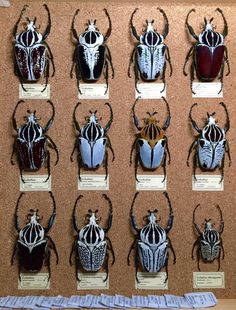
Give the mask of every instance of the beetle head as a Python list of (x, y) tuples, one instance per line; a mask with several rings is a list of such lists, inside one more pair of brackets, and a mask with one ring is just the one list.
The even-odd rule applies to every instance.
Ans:
[(94, 20), (88, 20), (88, 24), (87, 31), (98, 31), (98, 29), (96, 25), (96, 19)]
[(216, 123), (216, 119), (214, 117), (216, 113), (214, 112), (211, 114), (207, 113), (207, 123), (210, 125), (215, 125)]
[(156, 208), (154, 211), (148, 210), (148, 215), (144, 218), (148, 223), (149, 224), (155, 224), (160, 221), (160, 217), (158, 220), (156, 215), (158, 212), (158, 211)]
[(28, 123), (38, 123), (36, 122), (40, 119), (38, 118), (37, 118), (35, 114), (36, 114), (36, 111), (31, 112), (30, 110), (27, 110), (27, 113), (29, 113), (29, 116), (26, 116), (25, 119), (26, 119)]
[(38, 210), (39, 212), (38, 208), (37, 210), (30, 209), (30, 212), (27, 216), (28, 221), (29, 219), (29, 223), (36, 224), (42, 219), (42, 217), (41, 219), (38, 215)]
[(204, 18), (204, 28), (203, 26), (204, 30), (205, 31), (214, 31), (215, 27), (213, 26), (212, 22), (214, 18), (212, 17), (208, 22), (206, 18)]
[(156, 113), (157, 114), (159, 113), (155, 111), (153, 113), (147, 112), (148, 117), (149, 116), (148, 118), (144, 118), (143, 120), (145, 124), (146, 125), (153, 124), (154, 122), (154, 124), (158, 123), (157, 119), (155, 117)]
[(91, 110), (89, 111), (91, 115), (90, 116), (86, 116), (85, 119), (88, 123), (98, 123), (98, 117), (96, 115), (97, 111), (96, 109), (93, 113)]
[(205, 222), (203, 223), (206, 230), (212, 230), (215, 224), (216, 223), (212, 223), (211, 220), (212, 219), (205, 219)]
[(94, 212), (90, 209), (89, 208), (88, 213), (86, 217), (87, 220), (89, 225), (96, 225), (100, 219), (100, 218), (97, 217), (98, 210), (94, 210), (96, 211)]
[(150, 21), (146, 20), (146, 28), (142, 30), (144, 31), (142, 32), (151, 32), (155, 31), (155, 30), (153, 26), (154, 20)]

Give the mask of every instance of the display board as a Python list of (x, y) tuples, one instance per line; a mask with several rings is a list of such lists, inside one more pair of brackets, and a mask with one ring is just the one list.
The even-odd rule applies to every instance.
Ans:
[[(0, 70), (1, 74), (0, 101), (1, 114), (0, 119), (0, 175), (1, 179), (0, 194), (0, 280), (1, 296), (10, 295), (36, 294), (53, 295), (61, 294), (67, 296), (77, 294), (75, 272), (75, 266), (69, 266), (69, 257), (75, 234), (72, 224), (72, 212), (75, 201), (79, 194), (85, 195), (77, 212), (79, 226), (84, 225), (84, 218), (88, 209), (99, 209), (102, 226), (108, 217), (107, 208), (101, 195), (105, 192), (113, 202), (113, 225), (108, 234), (112, 242), (116, 258), (113, 266), (109, 265), (109, 289), (103, 292), (111, 294), (162, 294), (166, 292), (162, 290), (135, 290), (135, 273), (133, 253), (131, 257), (131, 266), (127, 266), (127, 256), (134, 237), (129, 215), (131, 203), (136, 190), (133, 165), (129, 165), (130, 150), (137, 132), (133, 123), (131, 109), (135, 99), (134, 78), (133, 70), (131, 70), (132, 79), (127, 77), (129, 60), (136, 41), (131, 35), (129, 23), (131, 15), (135, 8), (139, 8), (134, 20), (135, 26), (140, 34), (146, 20), (155, 19), (154, 27), (161, 31), (163, 27), (163, 21), (156, 9), (158, 5), (165, 10), (169, 20), (169, 34), (165, 41), (169, 48), (173, 67), (173, 76), (169, 78), (169, 67), (166, 74), (167, 87), (166, 92), (171, 114), (171, 123), (166, 134), (168, 138), (171, 162), (167, 167), (167, 189), (174, 211), (174, 225), (169, 235), (176, 254), (176, 264), (173, 266), (173, 258), (170, 252), (168, 293), (182, 294), (193, 290), (193, 272), (197, 272), (197, 262), (191, 258), (192, 246), (197, 237), (194, 231), (192, 222), (193, 210), (198, 203), (202, 204), (195, 217), (200, 226), (205, 218), (213, 218), (218, 228), (219, 215), (215, 208), (215, 204), (221, 205), (225, 226), (222, 236), (225, 256), (221, 263), (220, 271), (225, 273), (225, 288), (212, 290), (218, 298), (236, 298), (236, 263), (235, 259), (236, 247), (235, 243), (236, 227), (235, 223), (236, 213), (235, 204), (236, 176), (235, 172), (236, 132), (235, 82), (236, 78), (235, 43), (236, 37), (235, 25), (236, 6), (221, 3), (204, 5), (150, 3), (80, 2), (55, 2), (45, 1), (50, 9), (52, 21), (52, 29), (47, 41), (53, 53), (56, 70), (55, 76), (49, 79), (51, 94), (50, 98), (54, 104), (56, 113), (53, 124), (48, 133), (58, 147), (60, 158), (58, 165), (54, 167), (55, 155), (51, 150), (51, 165), (52, 191), (55, 197), (57, 208), (57, 214), (50, 235), (56, 244), (59, 255), (59, 265), (55, 264), (56, 260), (54, 254), (51, 255), (51, 290), (30, 291), (18, 290), (18, 272), (17, 259), (12, 267), (10, 263), (17, 233), (14, 228), (14, 215), (16, 203), (19, 195), (19, 170), (17, 165), (11, 166), (10, 159), (15, 135), (10, 117), (19, 98), (19, 80), (14, 76), (12, 30), (25, 1), (12, 1), (10, 8), (0, 8), (0, 35), (2, 42), (0, 50)], [(97, 19), (97, 26), (102, 33), (106, 33), (108, 22), (102, 9), (106, 8), (110, 15), (112, 23), (112, 31), (108, 44), (111, 51), (115, 72), (114, 79), (109, 78), (109, 100), (80, 100), (82, 104), (77, 114), (78, 119), (82, 125), (85, 117), (89, 115), (89, 110), (98, 110), (98, 116), (102, 118), (101, 123), (105, 125), (109, 117), (109, 112), (104, 103), (109, 102), (113, 108), (114, 118), (109, 135), (115, 154), (115, 160), (111, 163), (111, 152), (108, 160), (109, 182), (109, 191), (77, 191), (77, 167), (76, 158), (73, 163), (69, 160), (77, 134), (73, 126), (72, 113), (78, 99), (78, 92), (75, 79), (70, 79), (70, 71), (75, 44), (73, 44), (70, 31), (72, 18), (77, 7), (81, 11), (75, 23), (79, 33), (84, 31), (87, 19)], [(218, 32), (223, 28), (222, 18), (214, 12), (217, 7), (222, 8), (228, 23), (229, 33), (225, 41), (228, 49), (231, 72), (229, 76), (224, 78), (223, 98), (192, 98), (189, 76), (185, 77), (182, 71), (185, 58), (193, 40), (189, 36), (185, 28), (185, 19), (190, 9), (195, 7), (196, 13), (191, 16), (191, 23), (198, 34), (204, 17), (210, 18), (214, 16)], [(190, 108), (193, 103), (198, 101), (198, 106), (193, 112), (195, 119), (201, 127), (207, 112), (211, 113), (215, 111), (219, 124), (223, 126), (226, 120), (220, 101), (225, 103), (229, 112), (231, 127), (227, 134), (231, 152), (232, 165), (228, 168), (228, 157), (225, 161), (224, 191), (192, 191), (192, 156), (189, 168), (186, 164), (188, 150), (196, 134), (192, 129), (188, 117)], [(143, 218), (149, 209), (158, 209), (162, 224), (166, 225), (168, 218), (167, 202), (160, 191), (142, 191), (137, 199), (134, 211), (139, 225), (144, 225)], [(38, 215), (43, 216), (42, 222), (45, 226), (52, 211), (51, 200), (46, 192), (29, 192), (23, 196), (19, 211), (20, 224), (25, 225), (27, 214), (31, 208), (40, 210)], [(23, 124), (27, 109), (36, 110), (41, 124), (46, 124), (51, 112), (45, 100), (26, 100), (25, 104), (21, 105), (16, 116), (18, 124)], [(164, 123), (166, 116), (166, 110), (162, 100), (144, 99), (137, 106), (137, 113), (140, 119), (144, 118), (147, 111), (157, 110), (160, 123)], [(28, 13), (32, 18), (37, 15), (37, 22), (43, 30), (46, 23), (46, 15), (42, 5), (45, 2), (27, 1), (30, 6)], [(217, 261), (212, 264), (201, 263), (201, 271), (217, 271)], [(162, 168), (150, 173), (139, 168), (138, 174), (162, 174)], [(102, 291), (88, 290), (81, 292), (95, 294)], [(99, 168), (95, 174), (103, 174), (105, 169)], [(39, 173), (46, 174), (43, 168)], [(213, 174), (220, 174), (217, 169)]]

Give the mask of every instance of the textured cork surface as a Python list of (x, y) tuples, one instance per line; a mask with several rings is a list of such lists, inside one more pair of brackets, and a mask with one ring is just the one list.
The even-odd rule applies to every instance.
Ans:
[[(194, 117), (201, 128), (207, 112), (215, 112), (220, 125), (225, 125), (225, 115), (218, 99), (192, 99), (189, 77), (184, 77), (182, 71), (184, 60), (192, 42), (185, 29), (184, 23), (187, 13), (194, 6), (185, 1), (185, 5), (169, 2), (164, 6), (160, 3), (147, 2), (117, 3), (100, 2), (89, 3), (45, 1), (50, 9), (52, 21), (52, 29), (47, 41), (54, 56), (56, 71), (55, 77), (49, 79), (51, 90), (51, 99), (55, 105), (56, 113), (54, 122), (48, 133), (57, 145), (60, 155), (60, 162), (54, 167), (55, 155), (51, 150), (52, 176), (52, 188), (57, 204), (57, 215), (50, 234), (57, 246), (60, 259), (59, 264), (55, 266), (55, 255), (51, 254), (51, 287), (49, 291), (27, 292), (27, 294), (72, 295), (77, 294), (74, 266), (69, 266), (69, 257), (74, 235), (71, 218), (74, 202), (78, 195), (77, 184), (77, 164), (69, 162), (76, 135), (72, 121), (72, 112), (77, 101), (77, 89), (75, 79), (70, 78), (70, 70), (75, 46), (72, 41), (70, 32), (71, 20), (76, 9), (81, 8), (76, 23), (77, 32), (82, 32), (88, 19), (97, 19), (97, 25), (103, 34), (109, 25), (102, 8), (108, 9), (112, 22), (112, 32), (108, 44), (112, 54), (116, 77), (110, 81), (110, 100), (114, 114), (114, 121), (108, 134), (115, 152), (115, 161), (111, 162), (111, 156), (109, 152), (109, 165), (110, 189), (107, 193), (113, 204), (113, 226), (109, 233), (116, 256), (116, 263), (110, 269), (110, 289), (103, 293), (114, 294), (162, 294), (162, 291), (136, 291), (134, 287), (134, 261), (131, 255), (131, 267), (127, 266), (127, 255), (134, 237), (130, 226), (129, 211), (135, 190), (134, 167), (129, 167), (129, 153), (137, 132), (132, 121), (131, 108), (134, 101), (134, 77), (128, 79), (127, 72), (130, 55), (135, 45), (135, 39), (130, 35), (129, 20), (134, 8), (139, 8), (134, 20), (138, 33), (142, 30), (146, 19), (154, 19), (157, 30), (162, 32), (163, 20), (156, 9), (159, 5), (166, 11), (170, 25), (169, 34), (165, 43), (169, 46), (173, 67), (173, 76), (169, 79), (169, 68), (167, 68), (167, 99), (169, 103), (172, 117), (170, 126), (166, 134), (169, 140), (169, 147), (171, 155), (171, 164), (167, 167), (168, 191), (174, 210), (174, 225), (169, 235), (177, 257), (176, 265), (172, 264), (173, 257), (170, 253), (169, 266), (169, 288), (168, 293), (179, 294), (192, 291), (192, 273), (197, 270), (196, 260), (192, 262), (191, 255), (192, 245), (196, 239), (192, 224), (192, 215), (195, 205), (201, 204), (196, 216), (199, 225), (207, 218), (212, 218), (218, 228), (219, 216), (214, 205), (219, 204), (223, 212), (225, 227), (222, 237), (224, 244), (225, 258), (221, 263), (221, 271), (225, 271), (225, 289), (213, 290), (218, 298), (236, 298), (236, 276), (235, 247), (236, 224), (235, 191), (236, 187), (235, 160), (235, 121), (236, 115), (235, 100), (236, 62), (234, 57), (236, 36), (235, 23), (236, 6), (223, 4), (215, 1), (225, 14), (229, 27), (229, 34), (226, 39), (231, 67), (231, 73), (224, 81), (224, 101), (229, 111), (231, 123), (231, 127), (227, 135), (231, 150), (232, 166), (228, 168), (228, 158), (225, 162), (225, 188), (223, 192), (193, 192), (191, 183), (192, 163), (189, 169), (186, 165), (188, 149), (194, 138), (195, 133), (191, 128), (188, 119), (189, 109), (194, 102), (199, 102), (198, 108), (193, 111)], [(13, 45), (12, 30), (25, 1), (14, 1), (9, 9), (0, 9), (0, 35), (2, 42), (0, 50), (0, 71), (1, 75), (0, 98), (0, 180), (0, 249), (0, 287), (1, 295), (18, 295), (26, 293), (17, 291), (17, 260), (12, 267), (10, 261), (16, 235), (14, 228), (14, 211), (19, 192), (19, 171), (17, 167), (10, 164), (14, 132), (12, 127), (11, 116), (18, 99), (19, 81), (14, 75), (13, 64)], [(143, 218), (149, 209), (158, 208), (162, 226), (166, 225), (168, 218), (167, 204), (161, 192), (142, 192), (138, 197), (135, 211), (139, 225), (143, 225)], [(29, 208), (40, 208), (40, 214), (43, 218), (42, 222), (45, 226), (51, 210), (51, 202), (47, 193), (30, 193), (25, 195), (19, 210), (21, 226), (25, 223)], [(101, 192), (86, 192), (77, 213), (80, 226), (84, 224), (84, 218), (88, 209), (99, 209), (102, 225), (106, 225), (107, 207), (101, 197)], [(222, 31), (222, 18), (215, 13), (216, 5), (209, 2), (205, 5), (196, 5), (196, 14), (191, 15), (191, 23), (198, 34), (204, 15), (208, 18), (213, 17), (218, 30)], [(16, 117), (19, 125), (23, 123), (27, 109), (36, 110), (41, 124), (46, 124), (51, 112), (45, 101), (35, 100), (28, 100), (19, 109)], [(104, 106), (105, 100), (84, 101), (76, 116), (82, 125), (90, 109), (98, 111), (102, 124), (106, 124), (109, 116), (108, 109)], [(160, 124), (164, 124), (166, 116), (165, 106), (161, 100), (141, 100), (137, 107), (137, 113), (140, 119), (146, 117), (146, 112), (156, 110)], [(32, 1), (26, 15), (31, 18), (36, 16), (41, 32), (46, 27), (46, 15), (41, 2)], [(203, 271), (217, 271), (217, 262), (201, 265)], [(104, 169), (100, 168), (96, 173), (104, 173)], [(88, 291), (83, 293), (99, 293), (96, 291)], [(155, 173), (162, 174), (160, 167)], [(141, 168), (138, 173), (144, 173)]]

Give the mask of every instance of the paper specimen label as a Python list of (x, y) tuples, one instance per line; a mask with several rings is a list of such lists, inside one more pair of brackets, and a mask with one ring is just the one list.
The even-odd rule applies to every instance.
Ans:
[(192, 190), (197, 191), (223, 191), (224, 189), (224, 180), (221, 181), (221, 175), (196, 175), (196, 178), (197, 180), (194, 179), (194, 176), (192, 176)]
[(168, 289), (168, 279), (165, 283), (166, 277), (166, 272), (150, 273), (152, 272), (137, 272), (137, 276), (139, 280), (139, 284), (135, 278), (135, 288), (138, 289), (161, 289), (165, 290)]
[(18, 278), (18, 289), (28, 290), (41, 289), (50, 289), (50, 285), (49, 274), (47, 273), (34, 273), (36, 274), (30, 273), (22, 273), (20, 274), (21, 282)]
[(166, 86), (164, 90), (164, 83), (139, 83), (137, 84), (137, 88), (140, 92), (139, 94), (136, 89), (135, 92), (135, 96), (136, 100), (139, 96), (142, 99), (160, 99), (161, 97), (165, 97), (166, 99)]
[(78, 275), (78, 279), (79, 277), (80, 281), (77, 281), (77, 288), (78, 290), (97, 289), (109, 289), (109, 276), (108, 278), (104, 283), (104, 281), (107, 275), (108, 274), (100, 272), (98, 273), (80, 273), (79, 271)]
[(225, 288), (225, 279), (224, 272), (193, 272), (193, 288), (200, 288), (198, 289), (207, 288), (213, 289), (216, 288)]
[(105, 180), (105, 174), (98, 175), (88, 174), (81, 174), (80, 176), (81, 178), (81, 182), (78, 177), (78, 190), (109, 190), (109, 174)]
[(109, 87), (108, 85), (108, 89), (106, 84), (80, 84), (79, 88), (80, 86), (81, 94), (78, 90), (78, 98), (81, 99), (109, 99)]
[[(193, 86), (192, 88), (195, 93), (194, 95), (192, 92), (192, 97), (195, 98), (222, 98), (223, 96), (223, 88), (221, 91), (222, 84), (218, 82), (207, 82), (203, 83), (197, 82), (193, 82)], [(220, 94), (219, 92), (220, 90)]]
[(50, 99), (50, 85), (48, 84), (46, 89), (42, 92), (45, 86), (44, 84), (23, 84), (23, 85), (26, 90), (26, 92), (22, 87), (20, 83), (19, 85), (19, 98), (22, 99)]
[(20, 177), (20, 191), (51, 191), (51, 175), (47, 181), (48, 175), (22, 175), (24, 182), (22, 180), (20, 175), (19, 179)]
[(165, 175), (137, 175), (137, 178), (139, 181), (140, 182), (136, 181), (136, 190), (148, 190), (146, 191), (153, 190), (167, 190), (167, 176), (163, 182), (164, 176)]

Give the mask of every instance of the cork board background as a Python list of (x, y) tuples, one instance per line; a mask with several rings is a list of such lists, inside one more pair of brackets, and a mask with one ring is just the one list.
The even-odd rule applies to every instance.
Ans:
[[(77, 100), (77, 89), (75, 79), (71, 80), (69, 75), (74, 48), (70, 33), (71, 20), (76, 9), (80, 7), (81, 13), (75, 22), (78, 32), (83, 31), (88, 18), (96, 18), (99, 29), (104, 33), (107, 28), (107, 20), (102, 10), (105, 6), (111, 17), (113, 30), (108, 42), (112, 55), (115, 72), (115, 79), (110, 81), (110, 100), (114, 114), (114, 121), (109, 133), (116, 157), (113, 163), (109, 160), (110, 189), (107, 193), (113, 202), (113, 226), (109, 233), (115, 251), (116, 261), (110, 269), (110, 289), (104, 293), (129, 295), (134, 294), (161, 294), (163, 291), (136, 291), (134, 287), (134, 264), (128, 267), (126, 261), (128, 252), (134, 236), (129, 223), (129, 210), (135, 191), (134, 168), (129, 166), (129, 153), (136, 133), (131, 116), (131, 108), (134, 101), (134, 80), (127, 77), (128, 63), (135, 41), (130, 35), (129, 20), (134, 8), (140, 7), (134, 19), (137, 30), (141, 32), (145, 19), (155, 19), (155, 25), (161, 32), (163, 25), (156, 7), (161, 6), (165, 11), (169, 19), (170, 29), (166, 42), (170, 50), (173, 67), (173, 76), (167, 79), (167, 97), (171, 112), (171, 124), (167, 133), (172, 160), (167, 169), (168, 191), (174, 210), (174, 225), (170, 237), (178, 260), (173, 266), (171, 254), (169, 264), (169, 293), (180, 294), (192, 291), (192, 272), (197, 271), (196, 261), (191, 260), (191, 249), (196, 237), (192, 225), (192, 212), (197, 203), (202, 203), (196, 217), (200, 225), (205, 218), (211, 217), (218, 223), (218, 215), (213, 205), (218, 203), (222, 209), (226, 228), (222, 236), (225, 250), (225, 259), (221, 263), (221, 271), (225, 271), (225, 288), (213, 291), (218, 298), (236, 298), (236, 247), (235, 243), (236, 225), (235, 191), (236, 187), (235, 162), (236, 143), (235, 138), (235, 122), (236, 118), (235, 97), (236, 60), (234, 56), (236, 35), (234, 17), (236, 13), (236, 5), (208, 3), (203, 5), (194, 5), (197, 11), (191, 17), (191, 23), (198, 33), (204, 16), (210, 18), (214, 13), (217, 30), (222, 30), (222, 18), (214, 12), (218, 5), (223, 11), (229, 24), (229, 34), (226, 40), (231, 68), (231, 75), (224, 80), (224, 100), (230, 113), (231, 127), (227, 135), (231, 150), (232, 165), (229, 169), (227, 158), (225, 168), (225, 192), (193, 192), (191, 182), (192, 168), (186, 166), (187, 152), (195, 134), (189, 124), (188, 115), (191, 104), (197, 101), (200, 106), (194, 112), (194, 116), (201, 127), (207, 112), (216, 111), (220, 124), (224, 124), (225, 116), (218, 104), (220, 99), (192, 99), (188, 78), (183, 77), (182, 68), (186, 54), (191, 44), (184, 26), (186, 15), (193, 5), (187, 2), (181, 4), (170, 2), (166, 4), (149, 2), (145, 4), (141, 2), (125, 3), (93, 2), (64, 2), (46, 1), (50, 9), (52, 20), (52, 29), (47, 41), (53, 51), (57, 75), (49, 80), (51, 87), (51, 97), (56, 109), (55, 121), (48, 133), (57, 145), (60, 155), (59, 165), (52, 167), (52, 189), (57, 203), (57, 215), (50, 235), (56, 243), (59, 254), (59, 264), (55, 266), (55, 257), (52, 252), (51, 265), (51, 289), (47, 291), (31, 291), (26, 294), (69, 295), (77, 294), (74, 268), (68, 262), (74, 234), (71, 219), (73, 204), (78, 195), (77, 186), (77, 164), (70, 162), (70, 154), (74, 146), (75, 132), (72, 123), (72, 112)], [(14, 245), (16, 234), (13, 226), (15, 205), (19, 194), (19, 169), (9, 163), (14, 139), (11, 116), (18, 98), (19, 83), (13, 72), (13, 53), (11, 32), (25, 1), (12, 1), (10, 9), (0, 8), (0, 35), (2, 42), (0, 50), (0, 112), (0, 178), (1, 182), (0, 189), (0, 289), (1, 295), (23, 295), (27, 292), (17, 290), (17, 263), (10, 265), (10, 260)], [(138, 198), (135, 210), (140, 224), (148, 209), (158, 208), (162, 219), (161, 223), (165, 225), (168, 217), (166, 201), (161, 192), (142, 192)], [(29, 208), (39, 208), (45, 224), (52, 209), (48, 193), (30, 193), (25, 195), (20, 208), (20, 221), (24, 225)], [(85, 192), (81, 202), (79, 222), (81, 226), (88, 208), (99, 208), (103, 225), (107, 215), (107, 207), (101, 197), (102, 192)], [(46, 123), (51, 111), (45, 101), (36, 100), (28, 102), (21, 106), (17, 114), (17, 120), (20, 125), (28, 108), (36, 110), (42, 124)], [(97, 109), (104, 125), (107, 121), (108, 113), (103, 100), (84, 101), (77, 118), (82, 122), (90, 109)], [(152, 100), (142, 100), (137, 108), (139, 118), (144, 117), (144, 112), (158, 109), (161, 124), (165, 120), (166, 112), (162, 101)], [(37, 21), (43, 30), (46, 22), (46, 15), (42, 6), (44, 2), (28, 1), (30, 8), (27, 13), (30, 18), (37, 16)], [(218, 268), (215, 264), (201, 264), (202, 271), (214, 271)], [(83, 293), (100, 293), (97, 291), (88, 291)], [(52, 166), (55, 158), (52, 151)], [(101, 167), (97, 173), (105, 172)], [(163, 172), (158, 168), (157, 174)]]

